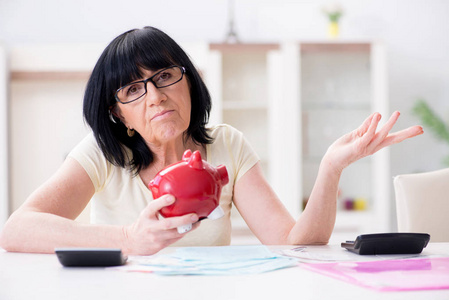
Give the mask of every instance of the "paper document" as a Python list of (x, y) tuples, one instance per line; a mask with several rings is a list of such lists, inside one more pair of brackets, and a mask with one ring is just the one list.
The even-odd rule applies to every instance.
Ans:
[(265, 246), (256, 245), (258, 246), (232, 246), (210, 247), (191, 247), (179, 248), (172, 254), (160, 254), (148, 257), (138, 259), (130, 258), (131, 263), (125, 266), (114, 268), (125, 271), (132, 271), (147, 272), (162, 275), (228, 275), (251, 274), (266, 272), (297, 265), (297, 260), (277, 254), (271, 251)]
[(373, 261), (384, 260), (401, 259), (410, 258), (427, 257), (422, 254), (410, 254), (388, 255), (360, 255), (351, 252), (337, 245), (330, 245), (326, 246), (302, 246), (279, 251), (283, 255), (297, 258), (299, 261), (309, 263), (337, 262), (344, 261)]

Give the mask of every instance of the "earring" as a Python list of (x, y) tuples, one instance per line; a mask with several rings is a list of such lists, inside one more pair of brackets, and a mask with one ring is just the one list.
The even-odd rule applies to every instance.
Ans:
[(112, 114), (111, 110), (108, 111), (109, 115), (109, 119), (115, 124), (117, 123), (114, 118), (113, 114)]
[(127, 131), (127, 133), (129, 137), (133, 137), (135, 133), (136, 132), (132, 129), (128, 128)]

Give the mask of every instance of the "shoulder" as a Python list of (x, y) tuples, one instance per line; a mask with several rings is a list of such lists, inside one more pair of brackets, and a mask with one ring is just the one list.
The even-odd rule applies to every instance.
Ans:
[(91, 131), (88, 135), (75, 146), (69, 155), (74, 156), (81, 155), (79, 154), (85, 153), (83, 154), (92, 153), (90, 154), (97, 153), (101, 153), (101, 151), (95, 138), (92, 132)]
[(87, 172), (93, 183), (97, 192), (107, 183), (108, 179), (112, 173), (114, 167), (104, 156), (93, 134), (94, 133), (90, 133), (70, 152), (68, 156), (76, 160), (85, 170)]
[(209, 128), (208, 127), (208, 132), (212, 138), (216, 141), (226, 140), (230, 140), (230, 141), (236, 138), (242, 138), (243, 136), (242, 132), (241, 132), (235, 128), (230, 125), (226, 124), (218, 124), (220, 125), (215, 125)]
[(237, 180), (259, 161), (259, 157), (258, 156), (244, 136), (242, 132), (231, 126), (226, 124), (222, 124), (211, 127), (209, 133), (214, 140), (213, 144), (208, 147), (208, 161), (212, 162), (213, 165), (223, 164), (227, 167), (231, 177)]

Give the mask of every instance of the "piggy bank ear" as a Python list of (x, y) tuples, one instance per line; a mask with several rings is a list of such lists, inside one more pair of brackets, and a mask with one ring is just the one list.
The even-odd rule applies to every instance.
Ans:
[(199, 151), (195, 151), (190, 158), (189, 163), (190, 166), (195, 169), (203, 169), (203, 164), (201, 154)]
[(218, 173), (220, 179), (222, 183), (222, 185), (227, 185), (225, 184), (229, 183), (229, 178), (227, 170), (225, 166), (223, 165), (219, 165), (216, 169)]
[(182, 157), (183, 162), (184, 161), (188, 161), (192, 154), (192, 151), (189, 149), (185, 151)]

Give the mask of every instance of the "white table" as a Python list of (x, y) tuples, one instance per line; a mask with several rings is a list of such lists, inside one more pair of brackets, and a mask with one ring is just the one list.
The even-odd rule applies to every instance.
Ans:
[[(0, 249), (0, 300), (23, 299), (65, 299), (99, 299), (103, 300), (126, 299), (219, 299), (276, 299), (365, 299), (380, 299), (384, 300), (393, 299), (449, 299), (449, 290), (401, 292), (378, 292), (357, 286), (297, 267), (290, 268), (256, 275), (226, 276), (162, 276), (151, 274), (123, 272), (101, 268), (68, 268), (62, 267), (54, 254), (37, 254), (7, 253)], [(422, 254), (449, 254), (449, 243), (430, 243)], [(333, 246), (320, 246), (316, 249), (328, 248), (333, 251), (340, 251), (338, 244)], [(174, 251), (169, 247), (167, 251)]]

